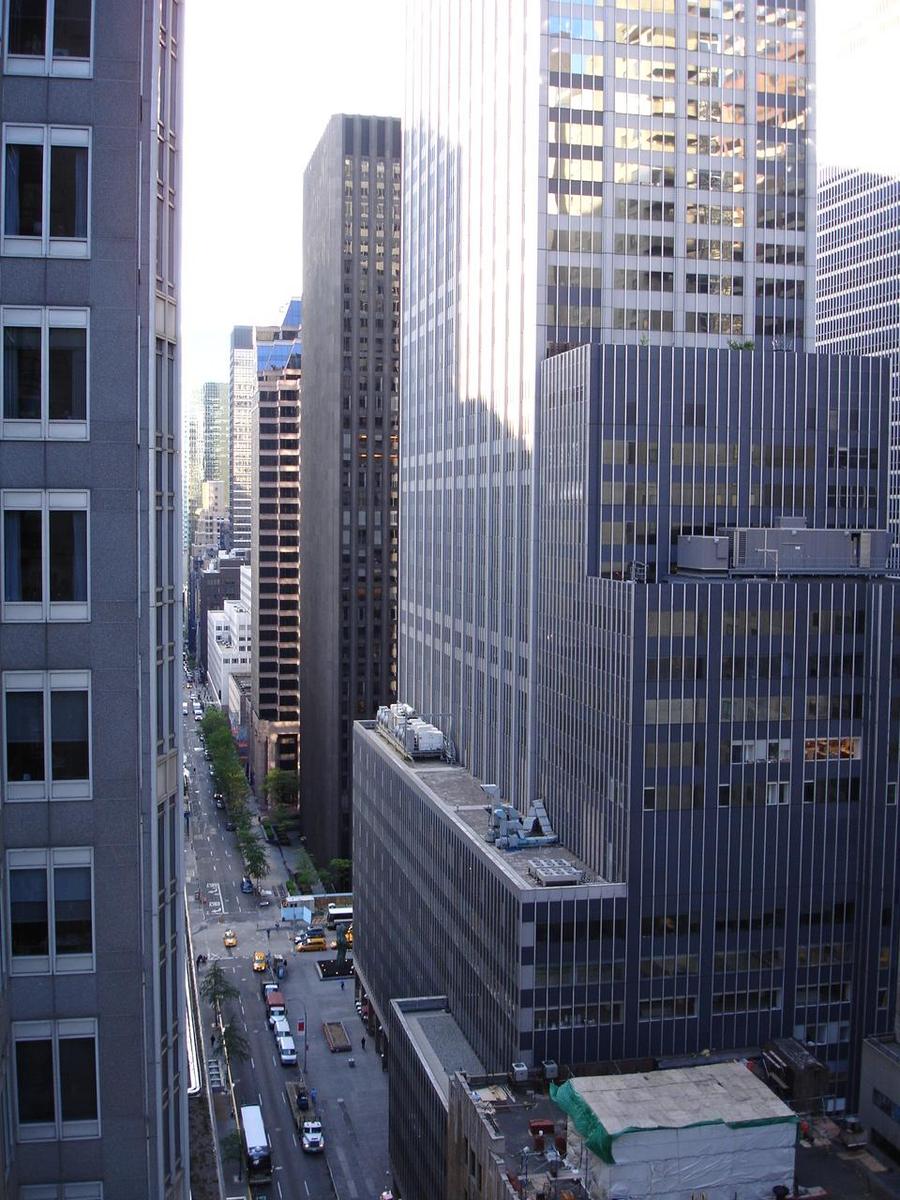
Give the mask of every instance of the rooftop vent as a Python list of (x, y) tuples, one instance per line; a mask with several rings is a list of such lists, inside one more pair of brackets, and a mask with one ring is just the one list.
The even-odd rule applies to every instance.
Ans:
[(585, 872), (565, 859), (536, 858), (528, 860), (528, 869), (530, 876), (543, 886), (568, 886), (581, 883), (585, 878)]
[(537, 800), (530, 807), (527, 815), (524, 819), (512, 805), (498, 804), (488, 810), (490, 817), (489, 827), (485, 835), (485, 840), (496, 845), (499, 849), (514, 850), (530, 847), (537, 847), (557, 844), (559, 839), (553, 830), (542, 801)]

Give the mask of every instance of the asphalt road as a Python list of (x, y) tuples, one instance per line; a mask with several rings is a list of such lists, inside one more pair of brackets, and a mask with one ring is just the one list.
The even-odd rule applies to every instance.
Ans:
[[(242, 866), (234, 834), (225, 831), (226, 814), (214, 807), (210, 777), (198, 735), (199, 727), (188, 708), (184, 742), (191, 779), (190, 836), (187, 856), (189, 907), (195, 953), (218, 960), (240, 994), (230, 1013), (249, 1043), (251, 1059), (234, 1067), (239, 1104), (260, 1104), (272, 1147), (274, 1178), (266, 1194), (273, 1200), (326, 1200), (334, 1195), (332, 1178), (340, 1200), (376, 1200), (388, 1181), (387, 1130), (387, 1079), (372, 1048), (361, 1050), (362, 1026), (355, 1011), (353, 983), (321, 982), (315, 967), (317, 959), (334, 955), (294, 954), (291, 929), (273, 929), (280, 912), (275, 906), (260, 909), (256, 896), (240, 893)], [(254, 949), (285, 954), (289, 972), (281, 985), (299, 1057), (310, 1087), (316, 1088), (326, 1145), (325, 1155), (306, 1155), (301, 1150), (283, 1086), (297, 1075), (297, 1069), (281, 1066), (266, 1020), (260, 989), (261, 976), (250, 969)], [(322, 1020), (342, 1018), (354, 1044), (351, 1053), (330, 1054), (321, 1031)], [(228, 1196), (245, 1196), (234, 1162), (225, 1163)], [(264, 886), (281, 881), (284, 874), (279, 854), (270, 852), (272, 871)], [(206, 1057), (210, 1057), (210, 1009), (202, 1003)], [(225, 949), (222, 938), (225, 928), (233, 928), (239, 941), (235, 950)], [(296, 1022), (305, 1016), (309, 1041), (305, 1049)]]

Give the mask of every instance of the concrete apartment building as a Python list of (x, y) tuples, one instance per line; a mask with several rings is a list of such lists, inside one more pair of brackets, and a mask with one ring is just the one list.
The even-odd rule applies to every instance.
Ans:
[(257, 368), (252, 326), (236, 326), (231, 333), (228, 393), (228, 465), (229, 503), (231, 522), (231, 548), (238, 554), (246, 558), (250, 548), (251, 536), (253, 410), (257, 399)]
[(249, 736), (251, 778), (259, 791), (269, 769), (297, 770), (299, 703), (299, 559), (301, 360), (302, 304), (293, 298), (280, 325), (255, 329), (258, 395), (252, 421), (251, 513), (252, 589), (251, 726)]
[(304, 288), (307, 318), (304, 328), (304, 396), (301, 420), (301, 554), (304, 602), (301, 610), (300, 754), (302, 813), (309, 848), (318, 862), (351, 854), (352, 724), (397, 697), (396, 628), (397, 610), (401, 132), (399, 120), (384, 117), (336, 115), (330, 121), (304, 173)]
[(4, 368), (0, 451), (3, 557), (0, 657), (3, 694), (2, 814), (0, 841), (4, 919), (0, 985), (0, 1192), (26, 1200), (51, 1197), (184, 1198), (188, 1196), (180, 735), (181, 582), (179, 357), (180, 99), (182, 5), (177, 1), (83, 0), (73, 4), (5, 6), (0, 102), (3, 115), (4, 204), (0, 245)]

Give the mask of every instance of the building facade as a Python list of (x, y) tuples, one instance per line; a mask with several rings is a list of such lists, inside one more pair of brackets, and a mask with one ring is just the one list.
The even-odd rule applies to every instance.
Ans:
[(631, 15), (618, 4), (533, 3), (456, 1), (411, 8), (404, 146), (403, 310), (399, 693), (427, 715), (448, 714), (462, 760), (511, 795), (534, 783), (529, 707), (533, 558), (530, 551), (537, 370), (544, 354), (586, 341), (725, 346), (732, 338), (799, 350), (813, 346), (814, 171), (811, 105), (812, 6), (711, 5), (700, 0), (637, 6)]
[[(898, 936), (897, 796), (900, 785), (900, 667), (890, 652), (900, 621), (900, 585), (887, 575), (887, 474), (888, 368), (877, 360), (693, 349), (586, 346), (548, 359), (542, 367), (540, 562), (535, 648), (538, 785), (555, 839), (546, 850), (511, 851), (489, 837), (488, 804), (496, 787), (444, 762), (410, 763), (375, 730), (356, 729), (354, 875), (359, 895), (357, 973), (384, 1026), (390, 998), (445, 994), (460, 1029), (489, 1071), (550, 1060), (565, 1064), (700, 1054), (706, 1049), (760, 1048), (775, 1037), (797, 1037), (828, 1066), (833, 1109), (858, 1093), (861, 1040), (893, 1030)], [(539, 878), (534, 863), (545, 855), (555, 866)]]
[(0, 241), (4, 370), (0, 449), (3, 561), (0, 655), (3, 704), (0, 848), (4, 915), (0, 999), (0, 1193), (20, 1197), (185, 1198), (189, 1195), (180, 739), (181, 611), (179, 332), (181, 2), (169, 0), (151, 6), (132, 0), (87, 0), (74, 4), (5, 5), (0, 101), (3, 114), (4, 205)]
[(183, 546), (187, 554), (194, 536), (194, 517), (201, 503), (201, 486), (204, 478), (203, 449), (203, 411), (198, 396), (194, 396), (185, 406), (182, 423), (183, 467), (183, 508), (182, 512), (183, 532)]
[(299, 548), (300, 470), (299, 432), (301, 403), (301, 301), (292, 299), (280, 325), (255, 329), (259, 395), (252, 422), (251, 551), (253, 655), (251, 661), (251, 717), (250, 744), (251, 777), (259, 791), (269, 769), (297, 771), (299, 659)]
[(379, 117), (337, 115), (332, 118), (304, 173), (304, 284), (307, 318), (304, 330), (304, 396), (301, 421), (301, 552), (304, 598), (301, 614), (301, 772), (302, 816), (309, 847), (319, 862), (350, 854), (352, 782), (352, 724), (396, 697), (396, 624), (397, 608), (401, 152), (399, 120)]
[(236, 553), (245, 556), (249, 553), (251, 537), (253, 411), (257, 400), (257, 368), (252, 326), (236, 326), (231, 333), (228, 394), (228, 447), (229, 461), (228, 474), (231, 527), (231, 547)]
[(251, 614), (241, 600), (225, 600), (222, 610), (210, 612), (208, 616), (208, 665), (207, 678), (210, 691), (214, 694), (217, 703), (227, 711), (230, 703), (230, 677), (234, 674), (243, 674), (248, 671), (252, 658)]
[(189, 597), (189, 635), (193, 635), (193, 645), (189, 645), (189, 652), (195, 654), (198, 667), (204, 675), (208, 668), (208, 614), (215, 610), (222, 610), (224, 600), (242, 598), (241, 571), (239, 560), (219, 560), (215, 564), (205, 569), (196, 570), (193, 574)]
[(891, 434), (889, 492), (889, 524), (893, 538), (892, 567), (900, 570), (900, 179), (862, 170), (829, 168), (820, 171), (817, 208), (816, 327), (817, 347), (826, 352), (888, 356), (891, 363)]

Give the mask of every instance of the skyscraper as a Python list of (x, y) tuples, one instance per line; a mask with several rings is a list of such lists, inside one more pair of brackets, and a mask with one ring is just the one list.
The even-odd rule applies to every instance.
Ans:
[(258, 388), (256, 354), (253, 338), (253, 329), (249, 326), (236, 326), (232, 332), (230, 343), (229, 383), (228, 394), (229, 446), (229, 504), (231, 520), (231, 544), (235, 552), (246, 554), (250, 550), (251, 536), (252, 434), (253, 411), (256, 403)]
[(817, 343), (822, 350), (841, 353), (887, 355), (891, 361), (891, 442), (889, 472), (889, 523), (893, 537), (892, 569), (900, 571), (900, 179), (862, 170), (827, 168), (820, 172), (817, 211)]
[(200, 402), (203, 414), (203, 479), (211, 481), (218, 480), (222, 482), (227, 496), (229, 492), (229, 437), (228, 386), (223, 382), (205, 382), (200, 389)]
[(307, 319), (304, 330), (304, 374), (301, 428), (301, 556), (304, 600), (301, 612), (301, 763), (304, 831), (316, 859), (323, 862), (350, 854), (351, 724), (396, 697), (396, 639), (399, 394), (400, 221), (400, 122), (393, 118), (334, 115), (308, 165), (304, 177), (304, 285)]
[(300, 453), (298, 444), (301, 400), (301, 301), (292, 299), (280, 325), (256, 328), (254, 338), (258, 377), (258, 400), (252, 416), (251, 527), (252, 627), (250, 755), (252, 776), (259, 791), (269, 769), (296, 771), (298, 746), (299, 562)]
[[(354, 809), (356, 969), (376, 1034), (396, 1029), (392, 997), (444, 997), (475, 1055), (492, 1071), (759, 1046), (776, 1035), (811, 1043), (830, 1069), (827, 1103), (837, 1109), (857, 1091), (861, 1035), (890, 1027), (897, 941), (896, 802), (900, 753), (890, 730), (898, 684), (888, 655), (897, 607), (896, 585), (886, 577), (886, 373), (880, 364), (805, 355), (813, 345), (814, 195), (806, 8), (665, 0), (638, 6), (453, 2), (413, 8), (403, 170), (400, 693), (440, 734), (402, 710), (355, 728)], [(414, 1113), (434, 1066), (402, 1046), (396, 1092)]]
[(188, 1170), (179, 725), (181, 665), (179, 479), (180, 34), (183, 11), (179, 1), (83, 0), (70, 4), (6, 5), (2, 78), (4, 201), (0, 239), (4, 368), (0, 460), (3, 548), (0, 630), (3, 700), (2, 758), (4, 919), (0, 1011), (0, 1188), (9, 1196), (160, 1198), (188, 1197)]
[(399, 691), (427, 713), (450, 715), (450, 734), (465, 762), (511, 795), (533, 785), (529, 707), (534, 562), (530, 551), (537, 368), (544, 355), (588, 340), (694, 346), (752, 339), (757, 347), (802, 349), (813, 345), (814, 172), (805, 8), (664, 0), (627, 12), (621, 4), (585, 7), (569, 3), (455, 0), (441, 5), (412, 5), (404, 154), (403, 305)]

